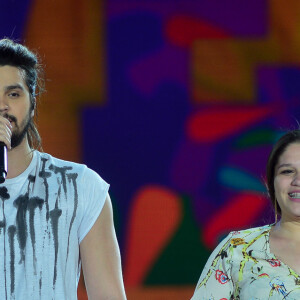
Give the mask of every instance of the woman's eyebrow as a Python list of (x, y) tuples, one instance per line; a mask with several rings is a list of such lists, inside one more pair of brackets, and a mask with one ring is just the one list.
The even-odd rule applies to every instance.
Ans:
[(292, 166), (292, 165), (288, 163), (285, 163), (280, 165), (276, 168), (278, 169), (284, 167), (288, 167)]

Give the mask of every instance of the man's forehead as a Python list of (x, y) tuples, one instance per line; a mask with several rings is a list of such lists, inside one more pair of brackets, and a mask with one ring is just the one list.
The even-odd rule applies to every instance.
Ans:
[(23, 69), (13, 66), (7, 65), (3, 65), (5, 66), (0, 66), (0, 88), (4, 88), (8, 86), (14, 86), (18, 85), (24, 89), (28, 90), (28, 88), (25, 82), (25, 72)]

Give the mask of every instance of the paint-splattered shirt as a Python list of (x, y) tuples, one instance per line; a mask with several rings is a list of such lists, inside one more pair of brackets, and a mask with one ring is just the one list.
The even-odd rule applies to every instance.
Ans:
[(80, 273), (80, 267), (79, 244), (91, 228), (102, 210), (108, 190), (109, 185), (98, 176), (95, 172), (83, 165), (57, 159), (47, 154), (34, 151), (32, 162), (22, 174), (14, 178), (6, 180), (4, 184), (0, 184), (0, 275), (0, 299), (41, 299), (45, 300), (52, 299), (64, 300), (77, 299), (77, 286)]
[(300, 299), (300, 276), (288, 266), (278, 259), (270, 252), (269, 237), (269, 233), (272, 225), (268, 225), (262, 227), (245, 230), (238, 232), (232, 232), (219, 244), (210, 257), (201, 275), (192, 300), (264, 300), (268, 299), (273, 300), (293, 300)]

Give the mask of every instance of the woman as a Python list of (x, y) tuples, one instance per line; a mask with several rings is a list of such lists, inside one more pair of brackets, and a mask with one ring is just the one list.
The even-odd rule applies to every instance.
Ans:
[[(294, 130), (284, 135), (276, 144), (270, 154), (267, 165), (267, 187), (275, 212), (276, 224), (240, 231), (232, 232), (219, 244), (210, 257), (201, 275), (192, 300), (208, 300), (212, 299), (220, 300), (279, 299), (300, 299), (300, 130)], [(277, 222), (277, 215), (281, 217)]]

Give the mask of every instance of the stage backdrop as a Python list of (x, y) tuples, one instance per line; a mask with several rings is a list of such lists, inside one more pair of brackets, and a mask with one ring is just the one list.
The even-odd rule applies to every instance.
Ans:
[[(37, 51), (46, 67), (46, 92), (39, 103), (39, 126), (43, 139), (45, 151), (62, 158), (84, 163), (98, 172), (111, 186), (110, 192), (114, 206), (115, 224), (120, 245), (126, 288), (129, 299), (189, 299), (209, 253), (229, 231), (273, 222), (272, 212), (267, 198), (264, 180), (266, 160), (272, 144), (285, 130), (298, 127), (300, 115), (300, 2), (296, 0), (166, 0), (162, 1), (152, 0), (76, 0), (52, 1), (8, 0), (1, 4), (0, 32), (2, 37), (9, 37), (24, 42)], [(86, 299), (82, 280), (79, 291), (79, 299)]]

